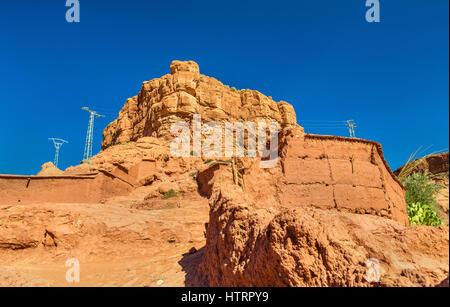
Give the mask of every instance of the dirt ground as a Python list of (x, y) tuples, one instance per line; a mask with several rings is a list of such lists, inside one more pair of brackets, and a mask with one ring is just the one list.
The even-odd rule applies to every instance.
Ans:
[[(133, 209), (129, 204), (137, 201), (123, 197), (104, 204), (41, 204), (22, 206), (0, 206), (0, 286), (183, 286), (191, 284), (191, 276), (200, 260), (205, 241), (204, 234), (205, 224), (208, 220), (208, 204), (206, 199), (193, 195), (192, 197), (174, 198), (166, 200), (158, 199), (151, 203), (158, 208), (147, 208)], [(80, 283), (70, 283), (66, 282), (66, 272), (72, 267), (66, 267), (66, 261), (71, 258), (76, 258), (80, 265)]]

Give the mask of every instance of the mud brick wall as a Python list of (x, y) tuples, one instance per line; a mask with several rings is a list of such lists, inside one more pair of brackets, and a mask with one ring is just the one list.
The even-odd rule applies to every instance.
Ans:
[(111, 175), (104, 173), (100, 173), (93, 176), (26, 176), (0, 175), (0, 205), (9, 205), (49, 202), (60, 203), (96, 203), (107, 197), (118, 195), (126, 195), (131, 189), (131, 185)]
[(311, 135), (302, 133), (301, 129), (289, 129), (280, 138), (280, 156), (278, 168), (266, 170), (261, 170), (256, 166), (248, 167), (244, 175), (246, 182), (245, 191), (253, 195), (256, 201), (265, 207), (276, 205), (291, 208), (306, 206), (327, 209), (334, 209), (351, 213), (370, 214), (386, 217), (407, 224), (406, 204), (404, 196), (404, 188), (392, 172), (384, 158), (381, 145), (375, 142), (366, 140), (331, 136)]

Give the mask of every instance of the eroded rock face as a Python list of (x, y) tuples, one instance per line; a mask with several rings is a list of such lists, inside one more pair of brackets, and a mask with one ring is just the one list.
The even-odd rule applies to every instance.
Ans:
[(182, 121), (190, 122), (193, 114), (200, 114), (204, 122), (243, 121), (253, 121), (278, 122), (281, 127), (292, 127), (296, 125), (296, 115), (292, 105), (286, 102), (277, 102), (259, 92), (251, 90), (236, 90), (225, 85), (213, 78), (201, 75), (198, 64), (192, 61), (173, 61), (170, 66), (171, 74), (144, 83), (138, 95), (127, 100), (117, 119), (108, 125), (103, 134), (102, 148), (105, 149), (109, 146), (135, 140), (145, 136), (163, 137), (170, 136), (170, 127), (172, 123)]
[[(213, 286), (435, 286), (448, 277), (449, 265), (449, 227), (409, 227), (387, 218), (300, 206), (294, 209), (279, 207), (264, 207), (250, 195), (242, 192), (240, 188), (233, 184), (227, 171), (218, 169), (212, 181), (214, 186), (210, 201), (210, 218), (207, 231), (207, 242), (202, 262), (197, 273), (197, 284)], [(369, 269), (365, 263), (370, 259), (376, 259), (380, 265), (379, 280), (373, 281), (366, 274)], [(220, 178), (220, 185), (214, 183), (219, 182), (216, 178)]]
[[(449, 173), (449, 152), (443, 152), (445, 153), (436, 154), (428, 156), (421, 158), (417, 161), (417, 160), (412, 163), (418, 162), (416, 166), (415, 165), (415, 170), (421, 172), (427, 172), (434, 175), (444, 173)], [(401, 172), (403, 166), (393, 172), (397, 175)]]

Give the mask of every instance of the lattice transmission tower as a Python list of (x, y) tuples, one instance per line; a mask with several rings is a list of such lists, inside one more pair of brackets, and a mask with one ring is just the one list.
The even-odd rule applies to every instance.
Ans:
[(49, 138), (49, 140), (53, 141), (54, 146), (55, 148), (55, 152), (54, 163), (55, 167), (58, 167), (59, 155), (59, 151), (61, 147), (64, 143), (68, 143), (69, 142), (62, 139), (56, 138)]
[(355, 120), (346, 120), (349, 131), (350, 137), (356, 138), (355, 132), (355, 128), (357, 127), (354, 121)]
[(86, 138), (84, 153), (83, 160), (87, 162), (89, 162), (89, 160), (92, 156), (93, 134), (94, 122), (95, 117), (103, 117), (105, 116), (99, 114), (95, 111), (91, 110), (87, 107), (83, 107), (82, 110), (88, 111), (90, 114), (88, 128)]

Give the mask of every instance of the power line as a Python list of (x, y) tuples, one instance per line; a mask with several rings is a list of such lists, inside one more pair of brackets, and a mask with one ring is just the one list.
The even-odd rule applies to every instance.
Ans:
[(88, 128), (86, 138), (83, 160), (87, 162), (89, 162), (89, 160), (92, 156), (93, 134), (94, 120), (95, 117), (105, 117), (104, 115), (100, 115), (95, 111), (91, 110), (87, 107), (83, 107), (82, 110), (88, 111), (90, 114)]
[(318, 128), (337, 129), (345, 129), (348, 127), (344, 126), (303, 126), (303, 128), (313, 129)]
[(345, 127), (347, 126), (346, 123), (343, 123), (339, 125), (335, 124), (304, 124), (301, 126), (306, 127), (314, 127), (318, 126), (323, 127)]
[(103, 108), (95, 107), (95, 109), (103, 114), (113, 115), (117, 115), (121, 110), (121, 108)]
[(53, 143), (55, 147), (55, 152), (54, 163), (52, 163), (56, 166), (54, 167), (58, 167), (59, 157), (59, 151), (61, 147), (64, 143), (68, 143), (69, 142), (62, 139), (56, 138), (49, 138), (49, 140), (53, 141)]
[(356, 136), (355, 132), (355, 128), (357, 127), (354, 120), (301, 120), (300, 122), (304, 128), (311, 129), (338, 129), (347, 128), (349, 131), (350, 137), (355, 138)]
[(301, 122), (320, 122), (327, 123), (325, 122), (339, 123), (343, 123), (347, 121), (343, 120), (338, 120), (340, 121), (336, 120), (301, 120)]

